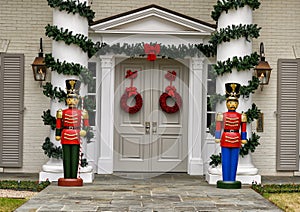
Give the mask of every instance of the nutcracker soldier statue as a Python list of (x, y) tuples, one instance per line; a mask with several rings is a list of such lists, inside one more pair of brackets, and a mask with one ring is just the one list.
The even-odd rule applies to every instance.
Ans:
[[(221, 148), (222, 172), (222, 178), (224, 179), (217, 182), (217, 188), (234, 189), (241, 188), (241, 182), (236, 180), (236, 174), (238, 162), (239, 153), (241, 145), (247, 143), (247, 131), (246, 133), (247, 118), (246, 114), (236, 112), (239, 103), (238, 99), (240, 95), (240, 84), (236, 83), (225, 83), (226, 95), (226, 104), (228, 112), (223, 113), (218, 113), (216, 117), (216, 124), (215, 141), (220, 144)], [(223, 134), (221, 132), (223, 126)]]
[(81, 128), (84, 126), (89, 126), (88, 119), (88, 114), (86, 110), (76, 109), (79, 102), (79, 91), (81, 82), (74, 79), (66, 80), (67, 97), (66, 102), (69, 108), (62, 110), (58, 110), (56, 117), (56, 140), (61, 140), (62, 147), (63, 153), (63, 162), (64, 178), (59, 178), (58, 183), (59, 186), (83, 186), (83, 180), (77, 177), (79, 163), (80, 153), (80, 137), (84, 137), (86, 135), (86, 131)]

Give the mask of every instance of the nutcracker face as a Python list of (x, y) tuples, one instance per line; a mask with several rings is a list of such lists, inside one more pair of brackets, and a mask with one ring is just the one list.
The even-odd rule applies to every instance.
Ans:
[(226, 102), (227, 109), (230, 110), (236, 110), (239, 104), (238, 100), (232, 100), (228, 99)]
[(79, 100), (78, 98), (67, 98), (66, 101), (67, 105), (72, 108), (76, 108), (78, 104)]

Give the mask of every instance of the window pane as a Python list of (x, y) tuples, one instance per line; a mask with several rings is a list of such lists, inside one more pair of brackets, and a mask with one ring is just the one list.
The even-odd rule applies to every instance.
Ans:
[(93, 79), (93, 86), (88, 85), (88, 93), (96, 93), (96, 79)]
[(208, 95), (215, 94), (216, 92), (216, 81), (214, 80), (210, 80), (212, 81), (208, 81), (207, 85), (207, 89)]
[(90, 126), (95, 126), (95, 111), (91, 111), (93, 112), (89, 112), (89, 122)]
[(207, 128), (209, 128), (211, 124), (215, 122), (215, 113), (210, 113), (208, 114), (207, 115)]
[(91, 73), (93, 77), (96, 77), (96, 62), (89, 62), (88, 64), (88, 68)]

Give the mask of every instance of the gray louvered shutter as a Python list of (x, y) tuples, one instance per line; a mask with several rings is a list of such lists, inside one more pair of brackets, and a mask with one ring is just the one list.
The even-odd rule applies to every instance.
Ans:
[(0, 69), (0, 98), (1, 102), (0, 107), (0, 167), (22, 167), (23, 137), (23, 108), (24, 72), (24, 54), (8, 54), (4, 53), (0, 55), (1, 64)]
[(277, 170), (299, 170), (299, 106), (299, 98), (300, 92), (299, 88), (300, 83), (299, 79), (300, 69), (300, 64), (299, 60), (293, 59), (279, 59), (278, 62), (278, 114), (277, 122), (278, 124), (277, 137)]

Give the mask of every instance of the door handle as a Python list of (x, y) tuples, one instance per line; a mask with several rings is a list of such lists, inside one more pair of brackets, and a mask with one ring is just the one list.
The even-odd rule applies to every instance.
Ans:
[(150, 122), (145, 122), (145, 134), (150, 134)]
[(157, 122), (152, 122), (152, 133), (155, 134), (157, 133)]

